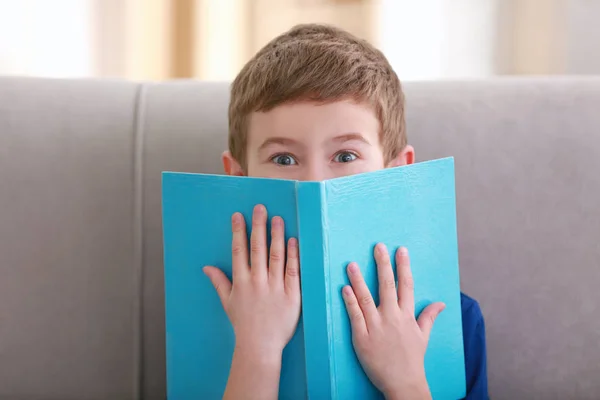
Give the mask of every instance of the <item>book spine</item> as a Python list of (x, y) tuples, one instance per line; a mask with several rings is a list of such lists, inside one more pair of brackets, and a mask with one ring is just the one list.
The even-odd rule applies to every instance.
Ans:
[(302, 301), (302, 312), (305, 346), (305, 356), (308, 399), (322, 399), (327, 400), (336, 398), (331, 355), (332, 347), (332, 336), (330, 309), (328, 247), (327, 234), (327, 209), (325, 195), (325, 184), (320, 182), (298, 182), (296, 187), (297, 193), (297, 210), (299, 242)]

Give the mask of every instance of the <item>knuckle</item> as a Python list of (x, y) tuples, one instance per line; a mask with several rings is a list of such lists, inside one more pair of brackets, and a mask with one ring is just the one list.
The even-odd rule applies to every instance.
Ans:
[(361, 295), (359, 302), (363, 305), (370, 305), (373, 301), (372, 297), (369, 295), (363, 295), (362, 297)]
[(379, 263), (385, 265), (390, 262), (390, 258), (388, 253), (386, 252), (384, 252), (379, 254)]
[(360, 321), (362, 318), (362, 312), (359, 310), (354, 310), (350, 315), (351, 320), (357, 322), (355, 321)]
[(358, 304), (356, 298), (353, 296), (348, 296), (346, 299), (347, 304), (349, 308), (354, 308), (358, 306)]
[(406, 324), (412, 324), (416, 321), (415, 316), (409, 313), (402, 313), (400, 317), (396, 318), (392, 321), (393, 326), (399, 327), (406, 326), (408, 325)]
[(264, 284), (268, 283), (268, 282), (262, 274), (252, 273), (250, 278), (252, 285), (256, 288), (262, 288)]
[(432, 314), (428, 316), (427, 320), (429, 321), (430, 325), (433, 325), (435, 321), (436, 317), (434, 314)]
[(243, 246), (237, 243), (234, 243), (233, 247), (232, 245), (232, 254), (236, 255), (240, 255), (243, 251)]
[(292, 260), (296, 260), (298, 259), (298, 255), (297, 251), (298, 250), (292, 249), (288, 251), (288, 253), (287, 258)]
[(251, 252), (256, 253), (261, 251), (262, 249), (262, 241), (258, 240), (260, 239), (253, 238), (250, 240), (250, 244)]
[(281, 262), (283, 258), (281, 253), (277, 251), (272, 251), (270, 255), (270, 258), (271, 262), (276, 263)]
[(295, 277), (297, 276), (299, 272), (298, 268), (294, 267), (287, 267), (286, 270), (287, 275), (292, 276), (290, 277)]
[(405, 289), (412, 290), (414, 289), (414, 281), (412, 277), (404, 277), (402, 280), (402, 285)]
[(279, 233), (277, 229), (272, 229), (270, 233), (271, 240), (273, 245), (277, 244), (278, 246), (282, 239), (281, 234)]
[(266, 224), (266, 218), (262, 217), (256, 217), (258, 218), (253, 218), (252, 223), (252, 228), (255, 229), (264, 228)]
[(389, 279), (384, 279), (382, 282), (382, 287), (386, 288), (387, 289), (395, 289), (396, 285), (396, 283), (394, 279), (387, 278)]
[(233, 224), (232, 228), (232, 232), (237, 233), (235, 234), (240, 234), (244, 232), (245, 232), (246, 226), (244, 220), (242, 219), (241, 221), (235, 222)]

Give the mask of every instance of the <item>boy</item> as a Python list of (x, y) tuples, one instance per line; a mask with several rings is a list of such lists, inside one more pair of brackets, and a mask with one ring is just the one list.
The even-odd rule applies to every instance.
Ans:
[[(311, 24), (297, 26), (271, 41), (246, 64), (232, 84), (229, 111), (229, 149), (222, 156), (226, 174), (316, 181), (414, 163), (414, 149), (406, 143), (403, 95), (400, 82), (383, 54), (368, 43), (334, 27)], [(249, 252), (244, 219), (239, 212), (232, 217), (232, 244), (233, 284), (217, 267), (206, 267), (204, 271), (211, 280), (233, 325), (236, 342), (225, 399), (277, 399), (282, 350), (295, 332), (300, 313), (300, 294), (298, 248), (294, 237), (284, 244), (284, 221), (275, 215), (272, 220), (270, 252), (266, 247), (267, 210), (259, 204), (254, 210)], [(412, 278), (407, 249), (401, 248), (396, 255), (399, 284), (396, 288), (388, 250), (380, 243), (375, 250), (379, 282), (380, 304), (376, 306), (355, 262), (347, 266), (351, 285), (341, 290), (352, 326), (353, 344), (362, 366), (374, 385), (389, 399), (431, 399), (424, 371), (424, 357), (431, 328), (444, 305), (440, 303), (431, 304), (415, 320)], [(483, 317), (476, 301), (461, 293), (468, 399), (487, 399), (486, 351)]]

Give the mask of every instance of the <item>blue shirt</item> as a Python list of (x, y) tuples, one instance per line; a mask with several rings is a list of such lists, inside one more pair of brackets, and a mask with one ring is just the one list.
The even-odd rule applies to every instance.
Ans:
[(465, 399), (471, 400), (488, 399), (486, 351), (485, 329), (483, 316), (477, 301), (461, 292), (462, 325), (463, 327), (463, 337), (466, 377), (466, 391), (467, 395)]

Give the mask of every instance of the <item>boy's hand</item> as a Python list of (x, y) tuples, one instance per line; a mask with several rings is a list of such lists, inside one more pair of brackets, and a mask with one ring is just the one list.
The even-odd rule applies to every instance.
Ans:
[(267, 211), (264, 206), (259, 205), (254, 208), (250, 244), (250, 266), (249, 263), (246, 227), (242, 214), (237, 213), (232, 216), (232, 283), (220, 269), (211, 266), (205, 267), (204, 271), (210, 279), (233, 326), (236, 340), (235, 354), (242, 354), (255, 361), (268, 359), (276, 361), (295, 332), (299, 318), (301, 307), (301, 297), (300, 293), (298, 247), (296, 239), (290, 239), (287, 248), (287, 263), (284, 230), (284, 223), (281, 217), (274, 217), (272, 221), (270, 257), (267, 261), (267, 244), (266, 233)]
[(389, 255), (385, 245), (380, 243), (374, 248), (378, 271), (380, 306), (376, 306), (369, 290), (365, 283), (357, 265), (353, 262), (347, 267), (351, 285), (343, 288), (343, 296), (351, 322), (354, 347), (360, 362), (373, 384), (389, 399), (430, 399), (431, 397), (425, 375), (424, 358), (431, 330), (436, 318), (445, 307), (443, 303), (435, 303), (428, 306), (416, 321), (415, 317), (413, 280), (407, 250), (401, 247), (396, 255), (399, 282), (397, 291)]

